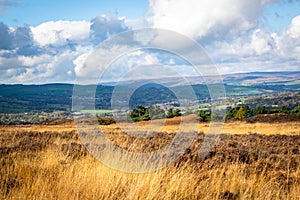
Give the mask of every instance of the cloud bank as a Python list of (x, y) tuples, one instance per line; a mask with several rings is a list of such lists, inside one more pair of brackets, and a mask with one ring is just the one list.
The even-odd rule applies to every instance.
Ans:
[(74, 82), (78, 71), (78, 60), (90, 51), (102, 41), (113, 35), (128, 29), (123, 19), (119, 19), (106, 15), (101, 15), (89, 21), (51, 21), (43, 23), (35, 27), (9, 27), (3, 23), (0, 23), (0, 78), (3, 83), (35, 83), (58, 82)]
[(216, 1), (208, 0), (192, 0), (188, 1), (182, 0), (174, 0), (170, 1), (158, 0), (150, 0), (150, 10), (152, 15), (148, 20), (155, 28), (163, 28), (173, 30), (177, 32), (182, 33), (195, 39), (202, 38), (208, 36), (214, 36), (218, 38), (225, 36), (223, 35), (239, 34), (256, 27), (259, 22), (259, 17), (262, 13), (264, 6), (269, 3), (275, 2), (277, 0), (220, 0)]
[[(27, 26), (21, 27), (10, 27), (0, 21), (0, 78), (2, 83), (35, 83), (58, 82), (72, 82), (81, 75), (85, 60), (89, 54), (98, 44), (116, 34), (129, 30), (145, 26), (172, 30), (190, 37), (203, 46), (207, 53), (217, 65), (221, 73), (228, 73), (254, 71), (300, 70), (300, 13), (291, 20), (289, 25), (280, 32), (271, 32), (261, 24), (262, 16), (265, 7), (277, 2), (279, 0), (205, 0), (201, 1), (195, 0), (186, 1), (182, 0), (149, 0), (149, 12), (144, 18), (135, 20), (128, 20), (124, 17), (118, 18), (107, 15), (100, 15), (89, 21), (49, 21), (34, 27)], [(117, 62), (114, 68), (122, 72), (131, 66), (160, 63), (185, 69), (187, 63), (182, 63), (174, 58), (164, 57), (158, 54), (140, 51), (136, 52)], [(5, 7), (15, 5), (17, 1), (0, 0), (0, 13)], [(106, 77), (107, 81), (111, 78), (119, 76), (116, 70), (112, 70), (111, 75)], [(90, 69), (90, 73), (98, 69)], [(121, 46), (115, 48), (127, 48)]]

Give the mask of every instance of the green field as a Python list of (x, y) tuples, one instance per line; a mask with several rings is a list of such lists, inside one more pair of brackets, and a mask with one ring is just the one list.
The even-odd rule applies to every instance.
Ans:
[(97, 114), (101, 115), (106, 114), (112, 113), (112, 110), (105, 109), (102, 109), (98, 110), (81, 110), (82, 113), (86, 113)]

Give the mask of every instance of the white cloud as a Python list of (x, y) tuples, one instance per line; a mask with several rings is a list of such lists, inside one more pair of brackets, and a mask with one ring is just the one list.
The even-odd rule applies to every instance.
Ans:
[(84, 53), (76, 58), (77, 59), (74, 59), (73, 63), (75, 67), (74, 70), (77, 76), (81, 76), (79, 75), (82, 74), (84, 70), (85, 66), (85, 63), (87, 59), (90, 55), (90, 52), (86, 53)]
[(184, 0), (174, 0), (170, 1), (160, 0), (150, 0), (150, 10), (153, 15), (147, 19), (152, 23), (154, 27), (168, 29), (179, 32), (196, 39), (209, 35), (215, 35), (219, 37), (225, 34), (234, 32), (246, 31), (256, 26), (264, 5), (270, 2), (277, 1), (275, 0), (200, 0), (192, 0), (188, 1)]
[(15, 57), (0, 57), (0, 70), (4, 70), (12, 68), (18, 68), (21, 64), (21, 63), (18, 58), (17, 60)]
[(149, 26), (148, 22), (146, 18), (142, 17), (142, 18), (127, 20), (126, 18), (124, 21), (126, 25), (127, 26), (131, 28), (132, 29), (139, 29), (149, 27)]
[(261, 29), (256, 29), (249, 34), (245, 34), (232, 40), (224, 41), (218, 41), (206, 46), (206, 49), (208, 53), (219, 66), (222, 73), (244, 72), (255, 71), (272, 71), (295, 70), (300, 70), (300, 35), (298, 35), (298, 20), (300, 19), (300, 15), (292, 19), (289, 27), (281, 33), (270, 33)]
[(41, 46), (54, 45), (64, 45), (68, 43), (68, 40), (79, 41), (81, 41), (89, 38), (90, 32), (90, 22), (84, 21), (50, 21), (41, 24), (36, 27), (31, 27), (31, 32), (32, 30), (34, 40)]
[(119, 33), (127, 30), (128, 28), (126, 24), (125, 23), (125, 19), (124, 17), (118, 18), (113, 17), (109, 15), (103, 14), (91, 20), (91, 38), (94, 44), (98, 45), (99, 43), (112, 36)]
[(101, 42), (114, 34), (127, 29), (127, 27), (124, 23), (125, 19), (117, 19), (107, 15), (101, 15), (90, 22), (84, 21), (51, 21), (43, 23), (35, 27), (10, 27), (0, 22), (0, 74), (1, 80), (7, 83), (32, 83), (55, 82), (73, 82), (75, 79), (75, 75), (82, 76), (85, 71), (87, 76), (93, 75), (93, 69), (86, 70), (81, 66), (84, 59), (95, 46), (94, 41)]
[[(109, 49), (99, 49), (93, 52), (89, 52), (81, 55), (76, 58), (73, 62), (75, 66), (75, 71), (77, 78), (78, 83), (86, 84), (87, 83), (97, 83), (98, 81), (103, 82), (119, 81), (123, 79), (125, 80), (132, 79), (138, 79), (141, 77), (135, 77), (131, 73), (132, 70), (139, 67), (145, 67), (145, 71), (147, 71), (146, 66), (159, 65), (160, 61), (156, 53), (147, 52), (143, 50), (131, 51), (132, 47), (116, 45), (118, 46), (113, 46)], [(128, 52), (124, 54), (124, 52)]]
[(293, 38), (299, 38), (300, 36), (300, 15), (298, 16), (297, 16), (294, 18), (293, 18), (290, 26), (288, 30), (287, 31), (289, 35)]
[[(205, 49), (214, 62), (218, 64), (222, 73), (227, 73), (249, 71), (300, 70), (300, 15), (291, 20), (290, 26), (279, 33), (269, 33), (259, 22), (264, 7), (275, 0), (171, 0), (149, 0), (149, 14), (144, 18), (129, 21), (124, 18), (116, 18), (109, 15), (101, 15), (89, 21), (51, 21), (43, 23), (35, 27), (10, 27), (0, 22), (0, 77), (2, 82), (9, 83), (71, 82), (75, 79), (75, 74), (79, 79), (83, 78), (94, 84), (98, 81), (102, 72), (107, 68), (106, 64), (121, 53), (126, 53), (130, 48), (128, 42), (117, 41), (115, 46), (102, 52), (96, 52), (93, 57), (87, 60), (95, 46), (114, 35), (132, 28), (150, 27), (169, 29), (191, 37), (204, 45)], [(132, 52), (125, 56), (121, 57), (111, 65), (103, 78), (108, 81), (117, 80), (125, 74), (136, 67), (145, 65), (154, 66), (161, 64), (174, 67), (181, 74), (191, 74), (190, 66), (172, 56), (146, 52), (142, 51)], [(191, 45), (185, 40), (178, 40), (171, 34), (160, 38), (160, 34), (149, 31), (148, 34), (134, 35), (134, 40), (143, 44), (151, 41), (157, 46), (167, 47), (172, 50), (176, 50), (185, 48), (188, 52)], [(201, 56), (190, 50), (193, 54), (189, 58)]]
[(19, 56), (19, 58), (18, 58), (22, 65), (23, 66), (32, 67), (45, 63), (51, 62), (53, 58), (52, 56), (45, 54), (41, 55), (33, 56)]
[(251, 45), (252, 49), (253, 48), (257, 55), (260, 55), (269, 52), (272, 48), (273, 39), (270, 34), (262, 30), (258, 29), (256, 30), (255, 30), (252, 36)]
[(73, 61), (79, 54), (79, 52), (73, 52), (68, 50), (56, 55), (51, 55), (45, 54), (33, 56), (19, 56), (11, 58), (0, 58), (0, 74), (1, 79), (5, 79), (6, 83), (34, 83), (57, 82), (73, 82), (75, 78), (74, 68)]

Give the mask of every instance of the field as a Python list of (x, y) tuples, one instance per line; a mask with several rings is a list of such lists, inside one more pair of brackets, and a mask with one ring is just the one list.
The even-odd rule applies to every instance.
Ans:
[[(205, 139), (215, 136), (207, 134), (209, 123), (200, 123), (194, 141), (181, 157), (167, 167), (154, 172), (144, 173), (128, 173), (112, 169), (104, 165), (87, 152), (78, 135), (74, 122), (70, 121), (54, 125), (0, 126), (0, 199), (300, 199), (300, 122), (261, 123), (231, 122), (225, 123), (216, 145), (202, 159), (198, 155), (201, 145)], [(115, 144), (130, 152), (151, 152), (160, 148), (170, 142), (178, 129), (179, 118), (166, 120), (166, 126), (159, 129), (157, 123), (142, 122), (134, 124), (125, 124), (101, 126), (106, 136)], [(127, 130), (136, 131), (140, 129), (159, 130), (153, 137), (138, 139), (123, 133), (119, 125)]]
[(83, 113), (87, 113), (100, 114), (100, 115), (103, 114), (111, 113), (112, 111), (113, 110), (102, 109), (100, 110), (84, 110), (80, 111)]

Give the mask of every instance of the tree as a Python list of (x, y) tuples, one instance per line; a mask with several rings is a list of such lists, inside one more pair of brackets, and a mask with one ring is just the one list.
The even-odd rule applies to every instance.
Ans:
[(237, 107), (233, 108), (229, 107), (227, 113), (225, 117), (225, 120), (229, 120), (235, 118), (237, 112), (240, 107)]
[(245, 118), (246, 114), (246, 113), (243, 107), (240, 107), (235, 116), (235, 119), (237, 119), (241, 120)]
[(140, 105), (138, 106), (130, 112), (129, 116), (132, 121), (135, 122), (141, 121), (145, 121), (153, 119), (160, 119), (165, 118), (165, 111), (158, 106), (153, 106), (145, 107)]
[(143, 107), (145, 106), (139, 105), (135, 110), (134, 108), (132, 112), (130, 112), (130, 115), (129, 115), (132, 121), (136, 122), (139, 121), (148, 120), (150, 119), (149, 112), (147, 112), (147, 108)]
[(253, 112), (248, 105), (246, 106), (243, 107), (243, 108), (245, 112), (245, 118), (248, 118), (253, 116)]
[(173, 113), (174, 117), (177, 117), (182, 115), (181, 112), (181, 110), (177, 108), (174, 110), (173, 109)]
[(140, 115), (139, 111), (136, 109), (132, 109), (134, 110), (130, 112), (130, 116), (129, 114), (131, 120), (135, 122), (139, 121)]
[(299, 116), (300, 112), (300, 103), (298, 106), (294, 108), (291, 112), (293, 114), (298, 114)]
[(167, 116), (165, 117), (169, 118), (173, 118), (174, 117), (173, 108), (169, 108), (167, 112)]
[(158, 106), (149, 106), (147, 109), (147, 110), (149, 114), (149, 116), (151, 120), (156, 119), (162, 119), (166, 117), (165, 111)]
[(204, 110), (200, 110), (199, 113), (198, 117), (199, 116), (200, 117), (200, 121), (205, 122), (209, 121), (211, 118), (211, 113)]
[(266, 114), (269, 112), (267, 111), (265, 106), (260, 106), (258, 107), (253, 109), (253, 114), (256, 115), (262, 114)]
[(289, 110), (287, 107), (288, 106), (283, 106), (280, 110), (281, 113), (289, 114), (290, 111)]

